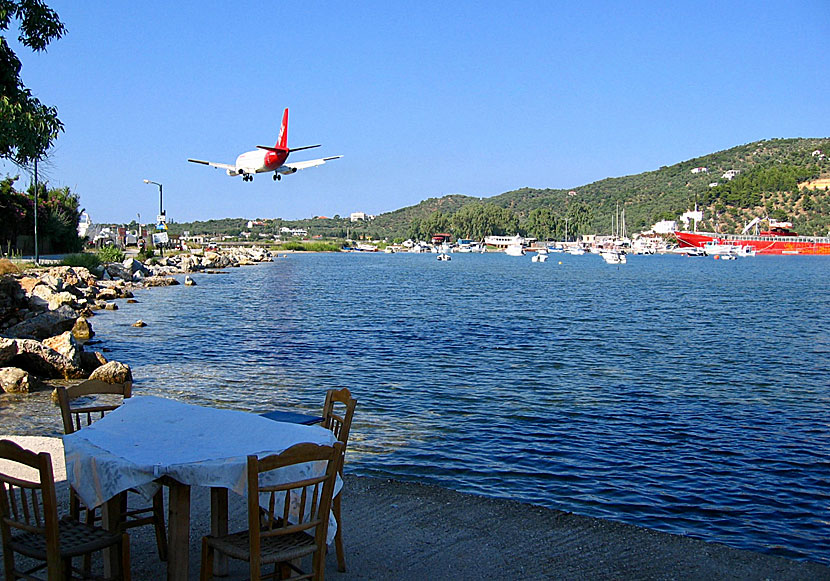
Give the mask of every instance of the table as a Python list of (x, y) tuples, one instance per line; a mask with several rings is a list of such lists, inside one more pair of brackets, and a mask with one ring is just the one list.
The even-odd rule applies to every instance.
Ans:
[(294, 412), (278, 410), (271, 411), (258, 414), (273, 421), (306, 425), (313, 425), (322, 422), (324, 418), (320, 416), (315, 416)]
[[(246, 464), (248, 455), (255, 454), (260, 457), (280, 453), (295, 444), (306, 442), (329, 445), (336, 441), (334, 434), (326, 428), (274, 421), (251, 413), (202, 407), (153, 396), (137, 396), (125, 400), (121, 406), (93, 424), (63, 438), (68, 480), (87, 507), (104, 506), (104, 526), (112, 528), (118, 525), (118, 494), (132, 488), (149, 499), (161, 487), (160, 478), (169, 486), (168, 559), (168, 580), (188, 579), (190, 512), (190, 486), (211, 486), (212, 534), (227, 534), (227, 489), (242, 495), (246, 493)], [(301, 478), (318, 469), (311, 465), (301, 465), (276, 477), (283, 481)], [(336, 529), (330, 525), (329, 537)]]

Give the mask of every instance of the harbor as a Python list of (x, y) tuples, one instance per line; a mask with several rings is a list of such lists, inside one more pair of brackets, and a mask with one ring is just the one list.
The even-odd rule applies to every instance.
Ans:
[[(625, 268), (610, 268), (598, 257), (559, 253), (542, 265), (498, 252), (453, 254), (452, 262), (441, 264), (433, 254), (297, 253), (224, 275), (192, 274), (197, 286), (173, 286), (136, 292), (136, 303), (119, 302), (120, 310), (94, 316), (92, 323), (108, 357), (131, 364), (137, 394), (156, 395), (209, 406), (251, 411), (286, 408), (315, 412), (323, 389), (348, 386), (362, 406), (353, 426), (348, 469), (354, 475), (433, 485), (488, 497), (508, 496), (522, 502), (723, 544), (738, 549), (827, 564), (826, 508), (821, 459), (830, 449), (825, 419), (828, 367), (827, 347), (829, 263), (818, 257), (762, 257), (725, 264), (670, 255), (630, 256)], [(0, 398), (0, 420), (15, 434), (58, 435), (61, 426), (46, 392)], [(139, 318), (147, 327), (131, 326)]]

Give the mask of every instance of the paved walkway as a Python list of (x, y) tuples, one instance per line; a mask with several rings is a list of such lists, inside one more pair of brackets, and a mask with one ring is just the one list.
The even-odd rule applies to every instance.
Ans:
[[(347, 475), (343, 503), (344, 534), (348, 572), (338, 573), (333, 549), (327, 557), (327, 580), (375, 579), (380, 580), (472, 580), (483, 579), (646, 580), (830, 580), (830, 567), (751, 552), (605, 520), (585, 517), (505, 500), (490, 499), (429, 486)], [(133, 580), (138, 581), (164, 579), (164, 566), (157, 559), (153, 534), (149, 526), (130, 530)], [(209, 496), (206, 489), (194, 488), (192, 501), (191, 552), (190, 578), (198, 579), (201, 536), (209, 531)], [(231, 493), (231, 531), (244, 526), (245, 510), (243, 499)], [(246, 571), (241, 563), (233, 561), (228, 581), (246, 578)], [(63, 458), (59, 439), (42, 439), (55, 458)], [(59, 483), (59, 501), (66, 501), (66, 482)], [(34, 447), (35, 441), (28, 440), (25, 444)]]

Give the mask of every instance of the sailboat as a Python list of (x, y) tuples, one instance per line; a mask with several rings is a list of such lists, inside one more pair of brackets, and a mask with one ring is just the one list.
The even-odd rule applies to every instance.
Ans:
[(613, 241), (611, 247), (600, 250), (600, 256), (609, 264), (627, 264), (627, 258), (625, 250), (622, 248), (627, 240), (626, 235), (624, 207), (620, 213), (618, 203), (614, 213), (616, 214), (612, 218), (612, 229)]

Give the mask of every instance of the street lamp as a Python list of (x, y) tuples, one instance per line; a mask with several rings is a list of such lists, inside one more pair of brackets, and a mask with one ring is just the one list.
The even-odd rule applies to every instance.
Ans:
[[(146, 184), (153, 184), (158, 186), (159, 190), (159, 209), (158, 222), (157, 229), (161, 229), (163, 224), (164, 229), (166, 232), (166, 222), (165, 215), (163, 209), (163, 188), (162, 184), (157, 182), (146, 179), (142, 180)], [(161, 254), (163, 257), (163, 243), (158, 245)]]
[(146, 184), (154, 184), (158, 186), (159, 190), (159, 214), (160, 216), (164, 215), (163, 208), (163, 188), (162, 184), (149, 180), (145, 179), (142, 181)]

